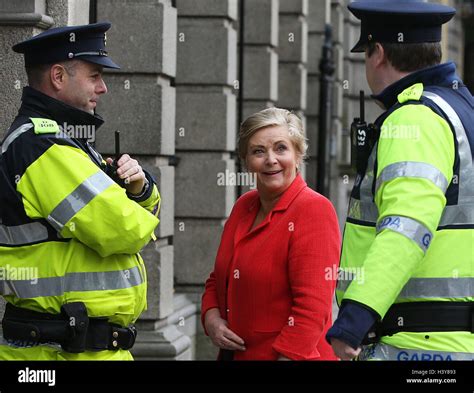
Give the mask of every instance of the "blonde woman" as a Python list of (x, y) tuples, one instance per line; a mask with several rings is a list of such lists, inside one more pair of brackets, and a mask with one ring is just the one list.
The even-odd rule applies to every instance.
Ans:
[(237, 201), (224, 228), (213, 271), (207, 281), (202, 301), (202, 324), (214, 344), (221, 349), (219, 359), (252, 360), (336, 360), (335, 356), (324, 337), (331, 324), (332, 301), (335, 281), (327, 278), (326, 272), (338, 265), (340, 237), (336, 214), (332, 205), (326, 198), (310, 189), (300, 175), (300, 169), (307, 149), (301, 121), (296, 115), (284, 109), (270, 108), (252, 115), (244, 121), (240, 129), (239, 154), (248, 171), (256, 175), (258, 189), (246, 193)]

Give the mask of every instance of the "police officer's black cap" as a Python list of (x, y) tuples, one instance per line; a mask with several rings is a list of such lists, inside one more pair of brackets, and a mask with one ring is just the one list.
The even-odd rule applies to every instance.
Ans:
[(348, 8), (356, 18), (361, 19), (361, 36), (356, 45), (352, 48), (351, 52), (364, 52), (368, 42), (391, 43), (425, 43), (441, 41), (441, 26), (452, 18), (456, 12), (454, 8), (444, 5), (429, 3), (419, 0), (375, 0), (373, 1), (356, 1), (349, 4)]
[(111, 24), (107, 22), (101, 22), (87, 25), (72, 26), (53, 28), (22, 42), (15, 45), (12, 48), (15, 52), (24, 54), (26, 66), (42, 64), (50, 64), (67, 60), (77, 59), (100, 65), (109, 68), (121, 68), (109, 58), (106, 49), (106, 31), (110, 29)]

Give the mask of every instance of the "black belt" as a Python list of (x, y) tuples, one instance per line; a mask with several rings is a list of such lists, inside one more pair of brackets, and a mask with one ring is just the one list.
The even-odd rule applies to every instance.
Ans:
[(369, 332), (364, 343), (377, 342), (381, 336), (391, 335), (401, 332), (436, 332), (459, 331), (467, 331), (474, 333), (474, 302), (408, 302), (406, 303), (399, 303), (392, 305), (384, 317), (383, 320), (375, 325), (373, 331)]
[(108, 322), (106, 318), (89, 318), (84, 303), (79, 302), (62, 305), (60, 314), (43, 313), (20, 308), (7, 303), (4, 316), (2, 321), (3, 335), (6, 340), (14, 343), (34, 345), (41, 343), (59, 343), (64, 351), (74, 353), (80, 353), (86, 350), (91, 351), (130, 349), (134, 345), (137, 333), (133, 325), (125, 328)]

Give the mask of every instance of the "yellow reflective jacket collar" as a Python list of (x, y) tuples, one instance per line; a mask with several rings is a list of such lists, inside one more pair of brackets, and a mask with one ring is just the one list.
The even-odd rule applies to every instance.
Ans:
[(398, 95), (411, 86), (417, 83), (421, 83), (425, 86), (431, 86), (433, 85), (451, 87), (454, 81), (457, 81), (460, 86), (464, 84), (461, 79), (456, 73), (456, 68), (454, 62), (445, 63), (419, 70), (412, 73), (385, 88), (382, 92), (376, 95), (370, 95), (373, 99), (379, 102), (387, 109), (388, 109), (398, 102)]

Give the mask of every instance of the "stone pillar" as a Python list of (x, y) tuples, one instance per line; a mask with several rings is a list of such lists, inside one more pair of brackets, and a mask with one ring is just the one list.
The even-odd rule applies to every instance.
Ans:
[(47, 5), (46, 9), (46, 13), (54, 19), (54, 27), (63, 26), (81, 25), (89, 23), (89, 14), (90, 0), (46, 0)]
[[(89, 23), (90, 7), (90, 0), (68, 0), (68, 7), (69, 9), (67, 23), (64, 25), (81, 25)], [(53, 1), (59, 1), (57, 0), (48, 0), (48, 3), (51, 3)]]
[(279, 7), (279, 0), (245, 0), (244, 29), (244, 35), (243, 96), (244, 97), (242, 122), (247, 117), (252, 114), (263, 109), (274, 106), (278, 98), (278, 53), (277, 55), (279, 19), (278, 17)]
[[(176, 177), (175, 256), (175, 286), (177, 292), (183, 293), (199, 307), (205, 281), (213, 268), (217, 249), (225, 220), (230, 213), (236, 197), (236, 187), (231, 184), (219, 185), (218, 180), (224, 173), (235, 173), (235, 163), (230, 154), (235, 150), (236, 130), (236, 99), (235, 95), (237, 56), (237, 34), (234, 24), (238, 17), (238, 0), (177, 0), (178, 26), (176, 89), (177, 93), (176, 110), (176, 152), (177, 158)], [(199, 317), (197, 315), (197, 359), (215, 359), (216, 351), (203, 334)]]
[(169, 322), (174, 319), (173, 268), (174, 249), (173, 245), (174, 225), (174, 168), (169, 158), (175, 154), (175, 89), (172, 81), (176, 73), (176, 41), (177, 11), (170, 0), (145, 0), (138, 2), (123, 0), (102, 0), (97, 3), (97, 20), (109, 20), (113, 26), (108, 32), (107, 48), (114, 60), (121, 66), (121, 70), (106, 70), (105, 80), (110, 92), (99, 102), (98, 113), (102, 114), (106, 122), (97, 135), (97, 148), (106, 156), (114, 153), (114, 130), (121, 130), (121, 150), (135, 158), (156, 178), (162, 199), (160, 222), (156, 232), (158, 240), (147, 245), (142, 253), (148, 273), (148, 308), (137, 323), (139, 334), (133, 353), (136, 359), (191, 359), (190, 338), (184, 336), (176, 324)]
[[(308, 27), (306, 17), (308, 13), (308, 0), (280, 0), (279, 19), (279, 44), (278, 48), (279, 64), (279, 72), (278, 76), (280, 93), (278, 99), (277, 106), (292, 111), (302, 119), (304, 128), (306, 131), (306, 123), (304, 113), (307, 103), (307, 71), (308, 49)], [(301, 169), (304, 178), (305, 174), (304, 165)]]

